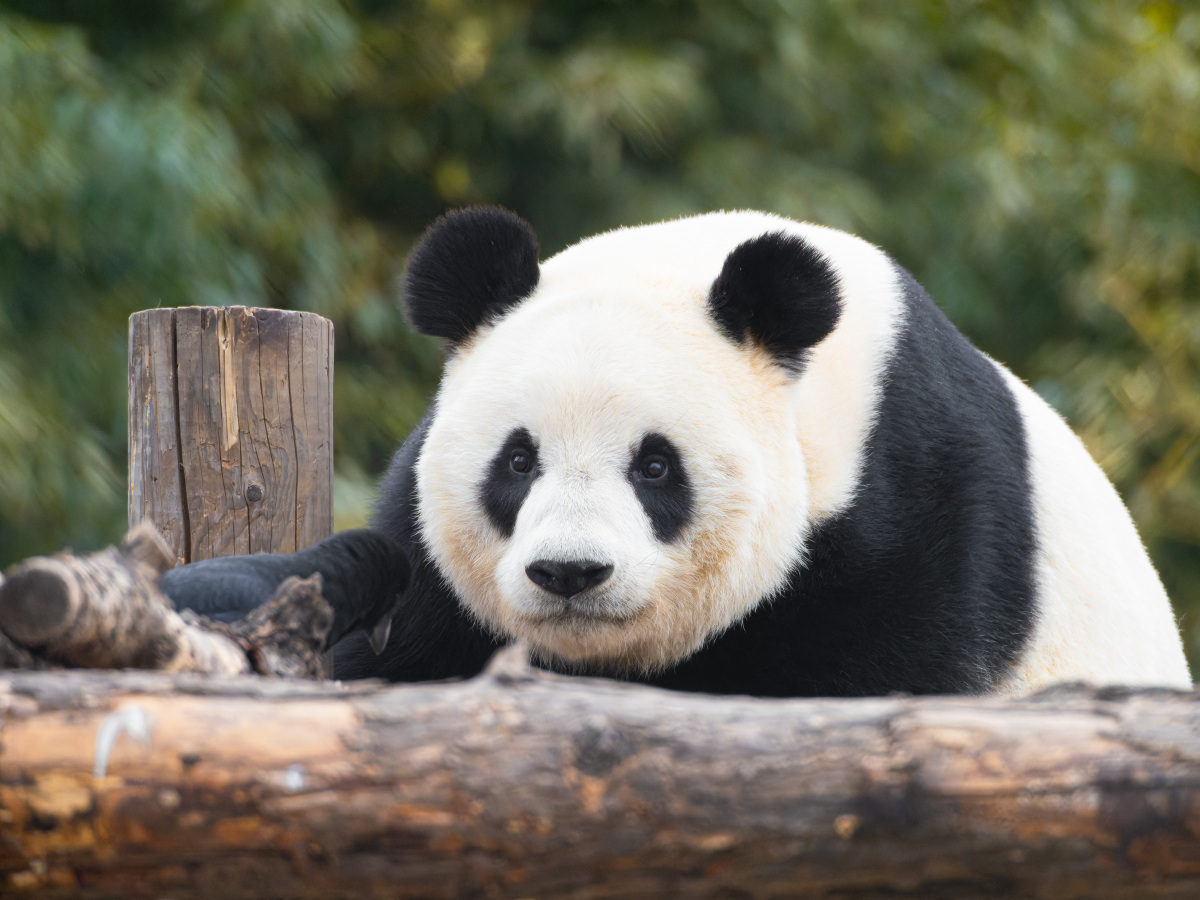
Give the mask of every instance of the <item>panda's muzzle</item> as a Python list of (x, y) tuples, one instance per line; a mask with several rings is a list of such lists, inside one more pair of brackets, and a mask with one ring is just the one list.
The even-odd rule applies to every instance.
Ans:
[(567, 561), (545, 560), (537, 560), (526, 567), (526, 573), (529, 579), (540, 587), (554, 594), (566, 599), (601, 584), (611, 576), (615, 566), (589, 560)]

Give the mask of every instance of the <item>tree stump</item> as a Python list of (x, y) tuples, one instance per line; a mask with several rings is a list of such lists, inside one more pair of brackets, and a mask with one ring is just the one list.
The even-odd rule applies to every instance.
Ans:
[(329, 321), (313, 313), (241, 307), (188, 307), (145, 310), (130, 317), (129, 362), (129, 526), (148, 518), (167, 540), (179, 563), (253, 552), (293, 552), (332, 534), (332, 421), (333, 327)]

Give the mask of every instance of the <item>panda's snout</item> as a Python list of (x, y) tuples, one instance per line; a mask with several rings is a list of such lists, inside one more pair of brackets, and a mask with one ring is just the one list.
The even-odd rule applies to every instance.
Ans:
[(588, 560), (568, 561), (546, 560), (535, 560), (525, 570), (528, 578), (540, 587), (566, 599), (604, 582), (612, 575), (615, 566)]

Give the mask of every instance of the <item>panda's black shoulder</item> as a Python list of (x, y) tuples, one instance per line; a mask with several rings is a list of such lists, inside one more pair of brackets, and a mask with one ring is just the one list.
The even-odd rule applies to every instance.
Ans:
[(382, 677), (395, 681), (420, 681), (474, 676), (503, 642), (480, 627), (465, 613), (452, 589), (437, 568), (421, 536), (417, 511), (418, 491), (416, 467), (428, 430), (437, 415), (434, 403), (395, 454), (380, 482), (371, 526), (401, 545), (411, 566), (411, 578), (399, 616), (405, 627), (395, 628), (382, 655), (376, 657), (362, 634), (356, 635), (340, 644), (335, 653), (335, 674), (340, 678)]

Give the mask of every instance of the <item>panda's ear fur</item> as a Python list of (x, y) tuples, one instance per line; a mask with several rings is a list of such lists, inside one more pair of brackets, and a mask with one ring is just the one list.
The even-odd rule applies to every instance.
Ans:
[(765, 234), (742, 243), (728, 254), (720, 273), (711, 286), (708, 301), (709, 312), (723, 333), (736, 343), (752, 342), (767, 350), (778, 364), (796, 376), (802, 371), (809, 350), (832, 332), (839, 319), (841, 308), (838, 277), (830, 264), (810, 245), (799, 237), (780, 231)]
[(531, 226), (512, 212), (496, 207), (472, 207), (449, 212), (432, 223), (409, 255), (403, 285), (404, 308), (414, 328), (424, 334), (445, 338), (455, 345), (467, 339), (478, 327), (500, 316), (532, 292), (539, 282), (538, 241)]

